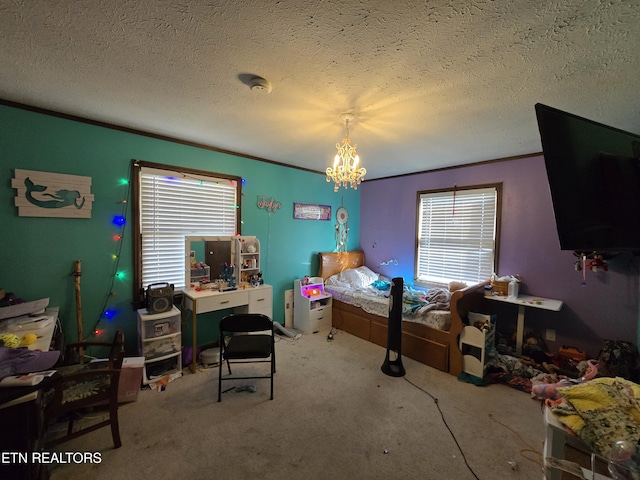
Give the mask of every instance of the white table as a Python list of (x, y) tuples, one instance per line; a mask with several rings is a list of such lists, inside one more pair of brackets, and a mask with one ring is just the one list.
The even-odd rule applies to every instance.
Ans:
[(544, 412), (545, 438), (543, 453), (544, 473), (545, 480), (561, 480), (563, 471), (569, 472), (577, 478), (582, 474), (583, 478), (599, 480), (610, 480), (610, 477), (595, 473), (591, 469), (587, 469), (573, 462), (564, 460), (566, 445), (569, 443), (584, 452), (590, 452), (589, 448), (580, 439), (574, 435), (570, 434), (548, 407), (545, 407)]
[(521, 295), (514, 299), (506, 297), (493, 295), (485, 297), (491, 300), (518, 305), (517, 329), (516, 336), (516, 355), (522, 355), (522, 348), (524, 332), (524, 324), (525, 310), (527, 307), (536, 308), (554, 311), (559, 311), (564, 303), (560, 300), (558, 300), (533, 296)]
[(197, 361), (196, 355), (197, 343), (197, 314), (233, 308), (238, 312), (247, 313), (262, 313), (272, 319), (272, 286), (264, 284), (257, 287), (249, 287), (226, 291), (187, 289), (183, 291), (183, 311), (188, 310), (192, 311), (192, 358), (190, 369), (192, 373), (196, 373)]

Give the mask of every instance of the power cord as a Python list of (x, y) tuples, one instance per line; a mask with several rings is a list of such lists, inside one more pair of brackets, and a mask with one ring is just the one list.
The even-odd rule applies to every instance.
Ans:
[[(492, 413), (488, 413), (489, 418), (513, 433), (527, 448), (520, 449), (520, 455), (524, 458), (537, 464), (537, 465), (544, 466), (542, 459), (542, 453), (538, 450), (532, 447), (525, 441), (519, 433), (507, 425), (501, 422), (494, 417)], [(526, 452), (534, 453), (537, 458), (537, 460), (524, 455), (525, 451)]]
[[(530, 446), (522, 437), (519, 433), (507, 425), (501, 422), (494, 417), (492, 413), (487, 414), (490, 419), (512, 432), (527, 448), (520, 449), (520, 455), (524, 458), (537, 464), (538, 465), (543, 466), (542, 457), (542, 453), (538, 450)], [(432, 398), (442, 418), (444, 425), (449, 431), (461, 454), (468, 469), (477, 480), (480, 480), (469, 464), (454, 434), (447, 423), (443, 413), (440, 409), (438, 399), (426, 390), (412, 382), (408, 378), (404, 377), (407, 382)], [(532, 453), (539, 458), (535, 459), (524, 454), (527, 453)], [(513, 463), (511, 467), (515, 469), (515, 463)]]
[(416, 388), (429, 396), (434, 402), (441, 416), (443, 423), (447, 429), (450, 433), (452, 438), (461, 454), (465, 464), (473, 476), (478, 480), (480, 480), (472, 468), (469, 464), (465, 455), (453, 432), (449, 426), (439, 405), (438, 399), (425, 389), (408, 380), (405, 375), (404, 379), (410, 384)]

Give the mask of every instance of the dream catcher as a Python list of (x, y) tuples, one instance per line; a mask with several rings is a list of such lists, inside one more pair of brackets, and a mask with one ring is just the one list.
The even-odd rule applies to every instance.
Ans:
[(348, 226), (348, 211), (345, 207), (341, 206), (336, 211), (336, 223), (335, 227), (336, 235), (336, 252), (346, 251), (347, 242), (349, 229)]

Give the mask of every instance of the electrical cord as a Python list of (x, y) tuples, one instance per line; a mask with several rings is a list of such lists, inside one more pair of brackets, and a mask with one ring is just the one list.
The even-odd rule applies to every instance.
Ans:
[[(525, 441), (519, 433), (507, 425), (501, 422), (494, 417), (492, 413), (488, 413), (489, 418), (500, 425), (513, 433), (521, 442), (528, 447), (520, 450), (520, 455), (524, 458), (535, 463), (540, 466), (544, 467), (544, 464), (542, 460), (542, 453), (538, 450), (534, 448)], [(539, 459), (537, 460), (524, 455), (525, 452), (530, 452), (535, 454)]]
[(465, 455), (453, 432), (447, 423), (446, 419), (439, 405), (438, 399), (425, 389), (417, 385), (405, 377), (403, 378), (410, 384), (430, 397), (434, 402), (441, 416), (443, 423), (447, 429), (450, 433), (452, 438), (461, 454), (465, 464), (469, 470), (476, 480), (480, 480), (472, 468), (469, 464)]
[[(494, 417), (492, 413), (488, 413), (489, 418), (500, 425), (513, 433), (527, 448), (522, 448), (519, 452), (522, 457), (543, 467), (542, 454), (539, 450), (532, 447), (525, 441), (519, 433), (507, 425), (501, 422)], [(442, 418), (444, 425), (450, 433), (460, 452), (467, 467), (474, 477), (478, 480), (480, 479), (475, 473), (469, 464), (464, 453), (461, 448), (454, 434), (448, 425), (439, 404), (438, 399), (425, 389), (415, 384), (405, 377), (404, 377), (407, 382), (433, 399), (434, 402)], [(534, 454), (538, 458), (534, 459), (524, 454), (528, 452)]]

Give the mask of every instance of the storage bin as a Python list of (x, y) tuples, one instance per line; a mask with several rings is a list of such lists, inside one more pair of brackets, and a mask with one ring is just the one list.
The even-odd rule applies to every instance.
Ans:
[(146, 340), (142, 342), (142, 354), (147, 360), (168, 355), (172, 353), (179, 352), (181, 351), (181, 334), (175, 334), (168, 336), (164, 336), (156, 339)]
[(146, 361), (144, 367), (144, 376), (143, 383), (148, 384), (158, 380), (167, 375), (172, 375), (182, 371), (181, 361), (181, 355), (175, 355), (168, 358), (156, 361)]
[(503, 281), (491, 280), (490, 284), (491, 284), (493, 294), (496, 295), (501, 296), (505, 296), (505, 298), (508, 294), (508, 288), (509, 282), (507, 281)]
[(163, 336), (178, 333), (180, 332), (180, 315), (179, 313), (174, 316), (167, 318), (163, 318), (155, 320), (143, 320), (144, 328), (144, 338), (150, 338)]
[(190, 271), (190, 282), (193, 283), (200, 282), (204, 279), (209, 282), (210, 278), (210, 267), (208, 266), (204, 268), (192, 268)]

